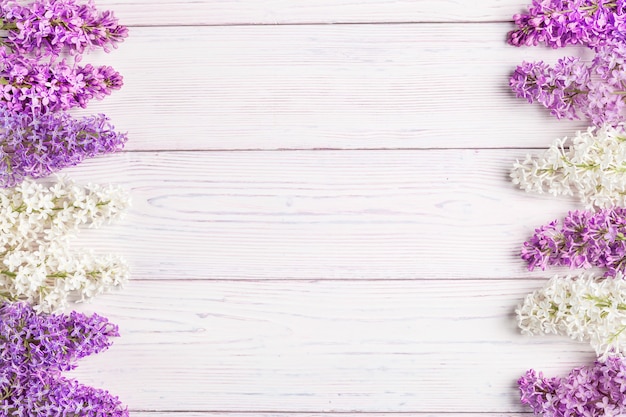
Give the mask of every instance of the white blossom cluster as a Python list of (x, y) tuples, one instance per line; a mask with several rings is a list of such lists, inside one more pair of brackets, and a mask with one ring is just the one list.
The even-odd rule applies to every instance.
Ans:
[(607, 125), (600, 127), (591, 127), (585, 132), (579, 131), (567, 146), (568, 138), (557, 139), (548, 150), (538, 157), (527, 156), (523, 162), (517, 161), (511, 172), (512, 182), (528, 192), (547, 193), (554, 195), (576, 196), (589, 208), (605, 208), (617, 205), (622, 206), (626, 205), (626, 133), (622, 124), (616, 128)]
[(551, 334), (564, 335), (576, 340), (589, 342), (599, 356), (603, 358), (610, 354), (626, 354), (626, 279), (620, 272), (615, 278), (605, 278), (589, 274), (578, 277), (555, 277), (549, 280), (544, 287), (528, 295), (516, 311), (519, 327), (524, 335)]
[(120, 257), (112, 255), (99, 256), (88, 250), (71, 248), (71, 239), (77, 235), (80, 226), (96, 227), (120, 217), (129, 205), (128, 195), (120, 187), (95, 185), (80, 186), (65, 179), (58, 179), (56, 183), (48, 184), (27, 180), (14, 188), (0, 189), (0, 298), (12, 301), (26, 301), (34, 305), (38, 311), (52, 312), (64, 308), (70, 299), (82, 301), (121, 285), (128, 279), (128, 269), (126, 264)]

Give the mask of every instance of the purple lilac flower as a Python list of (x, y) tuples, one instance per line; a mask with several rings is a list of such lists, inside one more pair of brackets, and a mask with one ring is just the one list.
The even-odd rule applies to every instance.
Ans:
[(98, 47), (102, 48), (107, 52), (128, 36), (128, 29), (120, 24), (111, 11), (99, 12), (91, 0), (86, 4), (80, 4), (73, 0), (37, 0), (27, 5), (20, 4), (3, 0), (0, 4), (0, 13), (2, 17), (0, 28), (8, 31), (8, 36), (3, 42), (13, 50), (22, 53), (32, 53), (44, 55), (58, 55), (62, 52), (79, 53)]
[(67, 415), (128, 417), (128, 411), (117, 398), (104, 390), (81, 385), (75, 380), (63, 377), (60, 372), (75, 368), (77, 359), (106, 350), (111, 344), (110, 338), (119, 336), (117, 327), (104, 318), (95, 314), (90, 316), (75, 312), (69, 315), (55, 314), (37, 314), (30, 305), (22, 303), (0, 305), (0, 415), (13, 416), (38, 416)]
[(14, 186), (27, 177), (34, 178), (44, 177), (65, 167), (73, 166), (85, 159), (121, 150), (127, 139), (126, 134), (116, 132), (104, 114), (76, 119), (66, 113), (48, 113), (35, 116), (23, 113), (16, 114), (0, 108), (0, 187)]
[(35, 111), (42, 113), (66, 110), (76, 107), (85, 107), (87, 102), (92, 99), (100, 99), (114, 91), (120, 89), (123, 83), (121, 75), (108, 66), (95, 67), (89, 64), (84, 66), (69, 63), (64, 60), (46, 63), (34, 58), (11, 52), (6, 48), (0, 47), (0, 104), (14, 112)]
[(544, 44), (556, 48), (574, 44), (580, 44), (593, 47), (604, 44), (608, 41), (623, 41), (626, 37), (626, 5), (624, 0), (534, 0), (528, 8), (528, 12), (514, 15), (513, 19), (517, 28), (508, 34), (508, 43), (515, 46)]
[(580, 108), (585, 106), (587, 102), (587, 94), (590, 88), (591, 76), (591, 69), (577, 58), (570, 57), (559, 60), (554, 68), (542, 62), (532, 63), (525, 62), (516, 69), (510, 80), (510, 86), (516, 93), (517, 97), (526, 99), (531, 103), (537, 101), (549, 110), (558, 118), (579, 118)]
[(593, 365), (574, 369), (564, 378), (547, 378), (540, 372), (531, 369), (518, 380), (522, 404), (529, 405), (536, 415), (541, 414), (545, 417), (584, 416), (616, 416), (626, 412), (626, 364), (623, 358), (615, 356), (611, 356), (603, 361), (596, 361)]
[(119, 336), (118, 327), (110, 322), (105, 318), (95, 314), (88, 316), (74, 311), (68, 315), (62, 314), (39, 314), (29, 305), (25, 303), (6, 303), (0, 306), (0, 372), (9, 368), (13, 368), (30, 372), (42, 371), (49, 372), (59, 372), (74, 369), (78, 359), (100, 352), (108, 348), (111, 344), (110, 338)]
[(11, 371), (0, 377), (0, 415), (9, 417), (14, 416), (64, 416), (97, 417), (129, 417), (128, 409), (123, 405), (117, 396), (113, 396), (108, 391), (87, 386), (79, 383), (75, 380), (48, 374), (38, 374), (26, 375)]
[(538, 267), (544, 270), (549, 266), (567, 266), (571, 268), (589, 268), (593, 266), (607, 268), (606, 276), (615, 276), (617, 272), (626, 273), (626, 208), (616, 207), (595, 212), (587, 211), (577, 211), (569, 212), (560, 228), (556, 220), (535, 230), (533, 237), (524, 243), (520, 256), (528, 263), (528, 270)]
[(614, 126), (625, 120), (624, 110), (626, 106), (626, 43), (611, 43), (596, 48), (594, 58), (591, 63), (585, 63), (575, 57), (567, 57), (560, 59), (553, 67), (542, 62), (526, 62), (517, 67), (510, 79), (510, 85), (517, 97), (526, 99), (529, 103), (538, 102), (548, 109), (557, 118), (577, 119), (584, 118), (590, 119), (594, 125), (608, 124)]

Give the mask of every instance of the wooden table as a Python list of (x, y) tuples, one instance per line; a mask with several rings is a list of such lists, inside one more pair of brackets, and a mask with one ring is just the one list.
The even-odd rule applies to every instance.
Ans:
[(554, 60), (578, 49), (513, 48), (504, 42), (512, 16), (527, 4), (511, 0), (292, 0), (98, 0), (99, 8), (111, 8), (130, 29), (130, 38), (110, 54), (92, 54), (85, 60), (113, 66), (125, 76), (125, 88), (88, 108), (87, 113), (104, 112), (131, 138), (124, 153), (91, 160), (66, 172), (78, 181), (119, 183), (131, 190), (133, 206), (125, 221), (81, 235), (82, 245), (124, 254), (132, 266), (132, 280), (124, 289), (77, 308), (101, 313), (120, 325), (122, 336), (108, 352), (86, 360), (72, 374), (85, 383), (107, 388), (128, 404), (134, 417), (245, 417), (331, 415), (372, 417), (404, 412), (413, 417), (517, 416), (530, 410), (520, 406), (515, 380), (531, 366), (554, 376), (594, 360), (590, 346), (561, 338), (520, 336), (513, 311), (526, 294), (537, 288), (556, 271), (528, 273), (518, 255), (522, 243), (539, 226), (581, 206), (573, 200), (525, 194), (507, 180), (513, 161), (587, 125), (559, 120), (513, 96), (508, 87), (508, 76), (522, 60)]

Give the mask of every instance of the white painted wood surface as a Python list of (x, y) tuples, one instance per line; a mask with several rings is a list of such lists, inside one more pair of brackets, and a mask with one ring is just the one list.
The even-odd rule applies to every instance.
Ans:
[[(153, 410), (197, 411), (207, 409), (252, 412), (260, 410), (303, 412), (321, 411), (402, 412), (483, 412), (524, 411), (516, 402), (514, 382), (527, 368), (537, 366), (555, 374), (583, 359), (590, 361), (593, 355), (589, 347), (555, 338), (519, 337), (511, 311), (526, 293), (541, 285), (541, 280), (446, 280), (417, 280), (265, 281), (200, 280), (136, 281), (123, 290), (88, 308), (107, 312), (110, 318), (123, 323), (122, 336), (114, 349), (87, 362), (80, 369), (81, 379), (117, 392), (136, 409)], [(125, 364), (124, 368), (107, 368), (110, 363)]]
[(423, 22), (469, 22), (509, 21), (512, 14), (519, 12), (521, 4), (514, 0), (307, 0), (292, 1), (284, 0), (133, 0), (132, 2), (123, 0), (99, 0), (98, 4), (115, 10), (117, 15), (132, 25), (155, 26), (189, 25), (276, 24), (370, 23)]
[(505, 23), (466, 24), (430, 24), (246, 26), (160, 28), (131, 28), (131, 37), (112, 54), (87, 57), (90, 61), (114, 66), (125, 76), (126, 87), (101, 102), (90, 104), (88, 111), (103, 111), (115, 120), (117, 126), (130, 132), (133, 139), (127, 147), (132, 150), (213, 149), (344, 149), (541, 147), (549, 143), (552, 137), (565, 136), (585, 123), (554, 120), (542, 109), (515, 98), (508, 88), (508, 76), (522, 60), (555, 60), (565, 55), (580, 53), (580, 49), (554, 50), (535, 48), (514, 48), (504, 44), (506, 33), (512, 25)]
[(132, 266), (133, 279), (125, 289), (76, 308), (106, 315), (119, 324), (123, 335), (108, 352), (86, 360), (72, 375), (120, 395), (136, 417), (237, 417), (300, 416), (390, 417), (399, 413), (413, 417), (522, 417), (528, 410), (519, 405), (515, 381), (530, 366), (555, 375), (594, 359), (589, 346), (554, 337), (530, 338), (518, 335), (513, 312), (519, 301), (551, 275), (568, 271), (527, 272), (516, 253), (534, 228), (581, 206), (575, 200), (529, 195), (514, 188), (507, 176), (513, 161), (586, 124), (553, 120), (543, 110), (514, 98), (507, 88), (508, 75), (521, 60), (552, 60), (581, 50), (516, 49), (504, 43), (511, 15), (526, 6), (523, 2), (324, 0), (288, 1), (98, 1), (100, 7), (111, 7), (131, 28), (131, 38), (110, 54), (93, 54), (88, 60), (114, 66), (125, 76), (126, 86), (103, 101), (90, 104), (86, 112), (106, 112), (131, 137), (126, 152), (93, 160), (65, 172), (80, 182), (120, 182), (132, 192), (133, 206), (126, 220), (96, 231), (86, 231), (77, 243), (100, 250), (123, 252)]
[(525, 156), (525, 150), (420, 150), (310, 151), (167, 152), (134, 152), (93, 160), (67, 172), (84, 181), (107, 182), (115, 163), (116, 179), (132, 189), (133, 207), (124, 223), (85, 235), (92, 242), (132, 253), (135, 279), (374, 279), (437, 279), (527, 277), (546, 276), (527, 272), (516, 254), (535, 228), (582, 206), (572, 199), (555, 200), (547, 196), (527, 195), (507, 181), (508, 171), (515, 159)]

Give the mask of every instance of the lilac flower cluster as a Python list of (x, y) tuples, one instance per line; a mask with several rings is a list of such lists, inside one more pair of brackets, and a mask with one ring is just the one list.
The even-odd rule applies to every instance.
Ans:
[(612, 356), (603, 361), (596, 361), (593, 365), (572, 370), (566, 378), (547, 378), (531, 369), (517, 381), (521, 394), (521, 402), (530, 406), (535, 414), (542, 414), (546, 417), (581, 416), (616, 416), (626, 412), (626, 363), (622, 357)]
[(598, 46), (610, 41), (626, 39), (626, 2), (622, 0), (533, 0), (526, 13), (514, 14), (513, 19), (517, 28), (508, 34), (508, 43), (515, 46), (544, 44), (556, 48), (574, 44), (580, 44), (590, 46)]
[[(517, 312), (521, 331), (532, 334), (543, 333), (566, 334), (577, 340), (589, 340), (602, 357), (594, 365), (575, 369), (565, 378), (547, 378), (531, 369), (518, 380), (522, 403), (530, 406), (534, 413), (549, 417), (582, 416), (615, 416), (626, 413), (626, 363), (623, 354), (620, 334), (626, 329), (621, 319), (624, 304), (621, 286), (626, 270), (626, 208), (615, 207), (609, 202), (621, 199), (618, 176), (622, 174), (624, 165), (619, 153), (623, 139), (618, 132), (615, 136), (617, 146), (606, 146), (608, 141), (576, 141), (574, 146), (580, 155), (565, 152), (562, 141), (540, 162), (526, 161), (514, 178), (527, 189), (567, 194), (574, 188), (599, 207), (608, 207), (596, 211), (570, 211), (560, 226), (556, 220), (535, 230), (533, 237), (523, 245), (521, 256), (528, 264), (529, 270), (551, 266), (568, 266), (572, 268), (606, 267), (605, 278), (585, 277), (559, 279), (555, 276), (545, 288), (528, 296)], [(576, 57), (564, 57), (552, 65), (541, 62), (525, 62), (516, 68), (508, 83), (517, 97), (541, 104), (558, 118), (591, 120), (600, 133), (624, 128), (626, 104), (626, 0), (533, 0), (527, 12), (513, 15), (516, 28), (508, 34), (508, 43), (515, 46), (543, 44), (555, 48), (571, 45), (582, 45), (591, 49), (595, 55), (589, 63)], [(593, 136), (591, 129), (586, 136)]]
[(614, 276), (619, 272), (626, 273), (626, 208), (615, 207), (594, 212), (590, 211), (571, 211), (565, 218), (560, 228), (556, 220), (535, 230), (535, 233), (530, 240), (525, 242), (520, 255), (528, 264), (528, 270), (538, 267), (544, 270), (549, 266), (568, 266), (572, 268), (589, 268), (593, 266), (607, 268), (605, 276)]
[(0, 103), (13, 112), (26, 112), (45, 113), (66, 110), (77, 107), (84, 107), (92, 99), (101, 99), (108, 95), (114, 90), (120, 89), (123, 83), (121, 75), (109, 66), (100, 66), (71, 64), (64, 60), (44, 63), (37, 59), (0, 48)]
[(13, 50), (22, 53), (34, 53), (38, 55), (58, 55), (62, 52), (79, 53), (99, 47), (108, 52), (114, 46), (128, 36), (128, 29), (120, 24), (111, 11), (99, 12), (91, 0), (86, 4), (80, 4), (73, 0), (37, 0), (27, 6), (4, 0), (0, 4), (0, 14), (2, 18), (0, 29), (8, 31), (8, 35), (4, 43)]
[(584, 118), (589, 119), (596, 127), (605, 123), (615, 126), (625, 120), (624, 114), (626, 91), (626, 43), (609, 43), (597, 48), (592, 63), (585, 63), (576, 57), (564, 57), (552, 66), (542, 62), (525, 62), (517, 67), (510, 79), (510, 86), (518, 98), (525, 98), (529, 103), (537, 102), (550, 110), (551, 114), (558, 118), (577, 119)]
[(127, 136), (116, 132), (104, 114), (76, 119), (65, 113), (50, 113), (34, 117), (25, 113), (15, 114), (0, 108), (0, 187), (14, 186), (28, 177), (33, 178), (44, 177), (65, 167), (76, 165), (84, 159), (121, 150), (127, 140)]
[(110, 323), (107, 319), (97, 315), (88, 316), (74, 312), (69, 315), (37, 314), (28, 304), (16, 303), (0, 305), (0, 415), (13, 416), (106, 416), (117, 417), (128, 416), (128, 411), (115, 396), (104, 390), (85, 386), (72, 379), (62, 376), (61, 372), (75, 368), (77, 359), (101, 352), (109, 347), (111, 343), (110, 338), (119, 336), (117, 326)]
[[(74, 0), (36, 0), (28, 4), (9, 0), (0, 0), (0, 28), (6, 35), (0, 42), (0, 187), (12, 186), (27, 177), (39, 178), (68, 166), (75, 165), (86, 158), (122, 149), (127, 135), (115, 132), (104, 114), (75, 120), (65, 112), (76, 107), (85, 107), (91, 99), (101, 99), (123, 86), (122, 76), (110, 66), (79, 65), (81, 54), (97, 47), (108, 51), (127, 36), (127, 28), (120, 25), (111, 11), (99, 12), (92, 1), (82, 4)], [(73, 59), (60, 58), (60, 54), (73, 54)]]
[(591, 48), (595, 55), (591, 63), (587, 64), (575, 57), (565, 57), (552, 66), (540, 62), (525, 62), (516, 68), (510, 80), (510, 85), (517, 97), (540, 103), (558, 118), (578, 119), (582, 118), (589, 119), (596, 126), (606, 123), (614, 126), (625, 119), (624, 114), (626, 89), (626, 0), (533, 0), (527, 13), (513, 15), (517, 28), (508, 34), (508, 42), (514, 46), (545, 44), (555, 48), (573, 44), (580, 44)]

